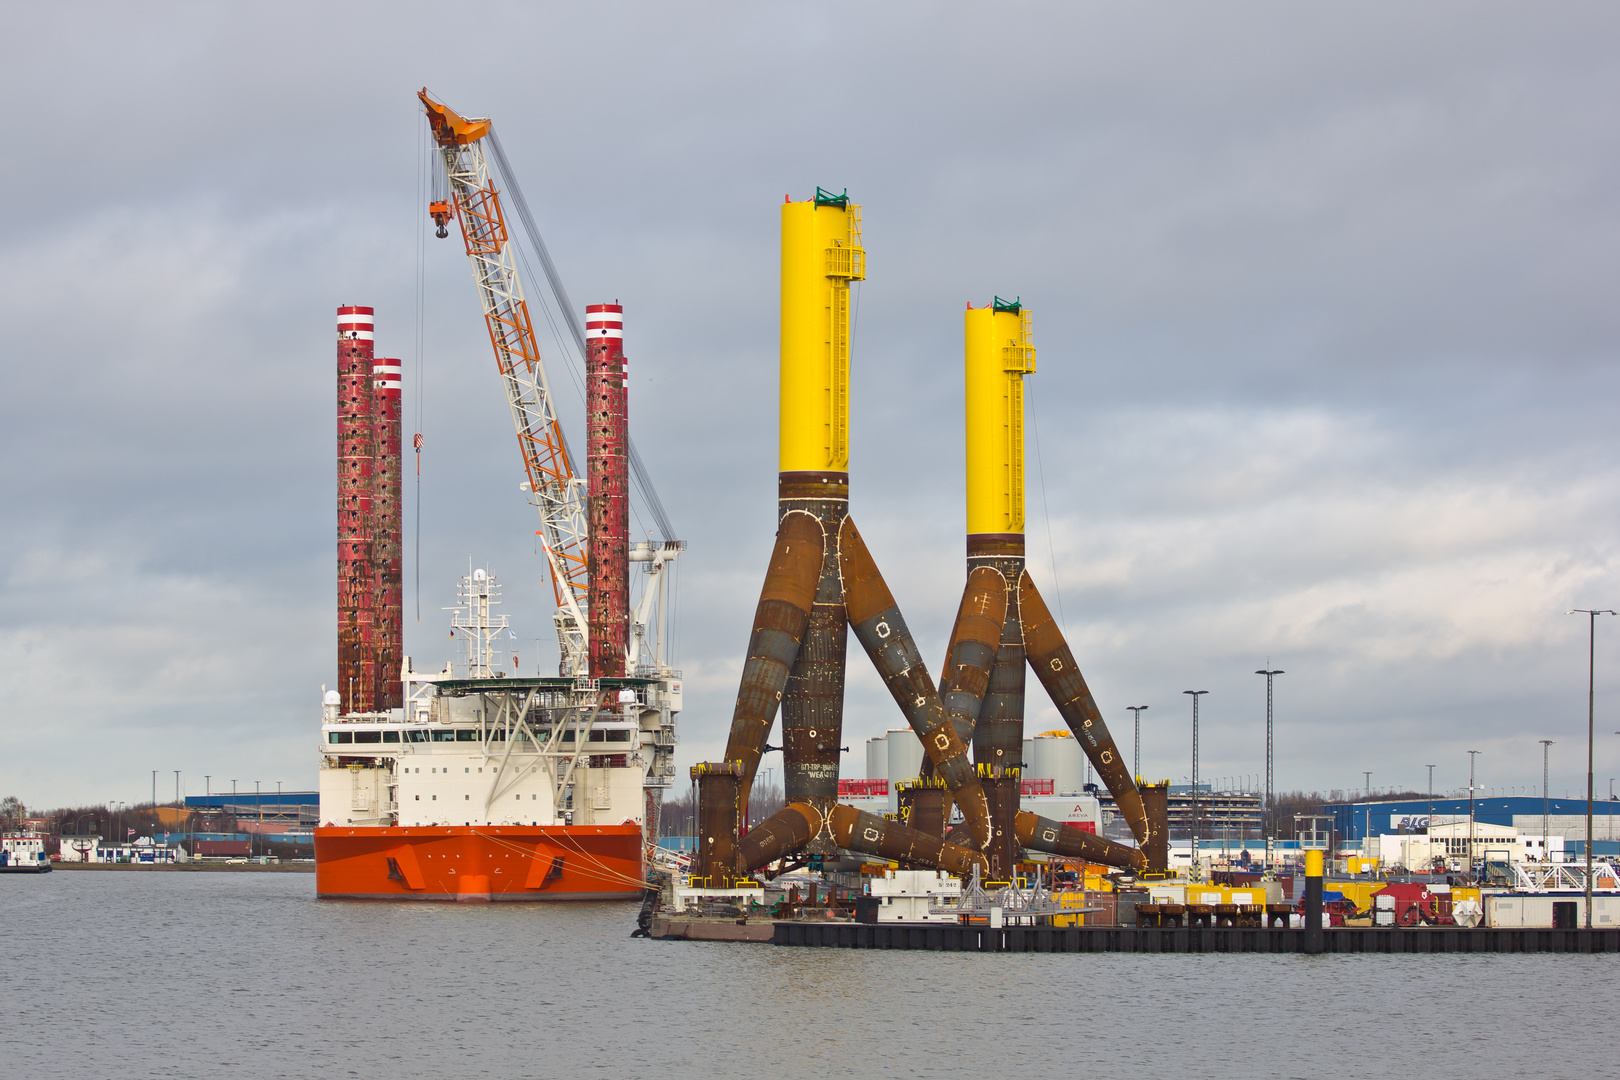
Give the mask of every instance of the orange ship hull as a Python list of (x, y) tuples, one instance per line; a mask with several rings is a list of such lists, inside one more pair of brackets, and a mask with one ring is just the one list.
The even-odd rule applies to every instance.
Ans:
[(506, 901), (629, 900), (641, 897), (643, 881), (641, 828), (633, 824), (613, 826), (473, 826), (383, 827), (324, 826), (314, 829), (317, 897), (325, 898), (451, 901)]

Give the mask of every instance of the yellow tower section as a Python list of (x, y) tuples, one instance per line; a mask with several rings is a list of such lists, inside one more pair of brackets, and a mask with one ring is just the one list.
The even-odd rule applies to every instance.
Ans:
[(860, 232), (860, 207), (850, 203), (846, 194), (836, 195), (818, 188), (814, 200), (787, 203), (782, 207), (781, 275), (779, 469), (783, 472), (848, 473), (849, 357), (850, 319), (849, 282), (864, 279), (865, 264)]
[(1022, 534), (1025, 528), (1024, 481), (1024, 376), (1035, 371), (1036, 353), (1030, 342), (1030, 312), (1017, 302), (1008, 303), (996, 298), (991, 306), (964, 312), (967, 535)]

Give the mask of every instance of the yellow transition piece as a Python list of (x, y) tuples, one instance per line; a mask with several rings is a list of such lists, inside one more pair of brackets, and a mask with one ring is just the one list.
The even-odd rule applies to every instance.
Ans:
[(844, 199), (819, 198), (803, 202), (788, 202), (782, 207), (781, 272), (779, 467), (782, 472), (848, 472), (849, 358), (850, 328), (849, 281), (865, 279), (865, 261), (860, 232), (860, 208)]
[(1023, 377), (1035, 371), (1035, 351), (1030, 342), (1030, 311), (1019, 306), (1005, 306), (999, 303), (991, 307), (966, 310), (964, 319), (967, 534), (1023, 534), (1025, 527), (1024, 472), (1024, 414)]

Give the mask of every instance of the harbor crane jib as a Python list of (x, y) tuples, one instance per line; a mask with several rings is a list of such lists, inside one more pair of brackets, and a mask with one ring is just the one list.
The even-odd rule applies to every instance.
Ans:
[(483, 144), (493, 131), (490, 119), (467, 119), (429, 97), (425, 89), (418, 93), (428, 118), (449, 186), (449, 200), (436, 200), (429, 210), (442, 238), (451, 212), (459, 223), (506, 395), (527, 477), (527, 491), (541, 518), (540, 531), (556, 600), (555, 622), (563, 675), (584, 675), (588, 670), (588, 628), (584, 610), (588, 595), (588, 540), (582, 478), (577, 475), (563, 435), (516, 264), (516, 256), (499, 189), (495, 185)]

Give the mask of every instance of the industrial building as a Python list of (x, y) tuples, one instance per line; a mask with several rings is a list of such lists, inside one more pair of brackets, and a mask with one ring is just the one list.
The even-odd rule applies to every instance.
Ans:
[[(1240, 791), (1214, 791), (1210, 785), (1200, 783), (1195, 801), (1191, 785), (1170, 785), (1168, 797), (1169, 827), (1171, 839), (1191, 840), (1194, 806), (1197, 810), (1198, 832), (1201, 841), (1227, 842), (1238, 844), (1264, 842), (1264, 801), (1261, 793)], [(1104, 790), (1098, 793), (1105, 815), (1115, 811), (1112, 797)]]
[[(1432, 814), (1435, 825), (1470, 820), (1469, 799), (1435, 799), (1371, 801), (1325, 805), (1321, 812), (1332, 817), (1334, 829), (1343, 843), (1358, 843), (1369, 834), (1420, 832), (1429, 825)], [(1541, 837), (1543, 830), (1543, 799), (1535, 796), (1475, 798), (1471, 818), (1477, 823), (1514, 827), (1519, 835)], [(1554, 798), (1546, 800), (1548, 835), (1563, 837), (1567, 851), (1586, 838), (1586, 799)], [(1620, 802), (1604, 798), (1593, 802), (1593, 839), (1599, 843), (1620, 840)]]
[(1431, 824), (1426, 832), (1383, 834), (1376, 837), (1373, 852), (1384, 866), (1423, 871), (1434, 867), (1459, 868), (1491, 862), (1563, 862), (1567, 855), (1564, 836), (1550, 834), (1544, 839), (1538, 830), (1531, 836), (1509, 826), (1463, 820)]
[(289, 824), (315, 825), (319, 816), (319, 793), (315, 791), (285, 792), (260, 792), (218, 793), (202, 796), (187, 796), (183, 803), (188, 811), (200, 813), (216, 812), (242, 818)]

